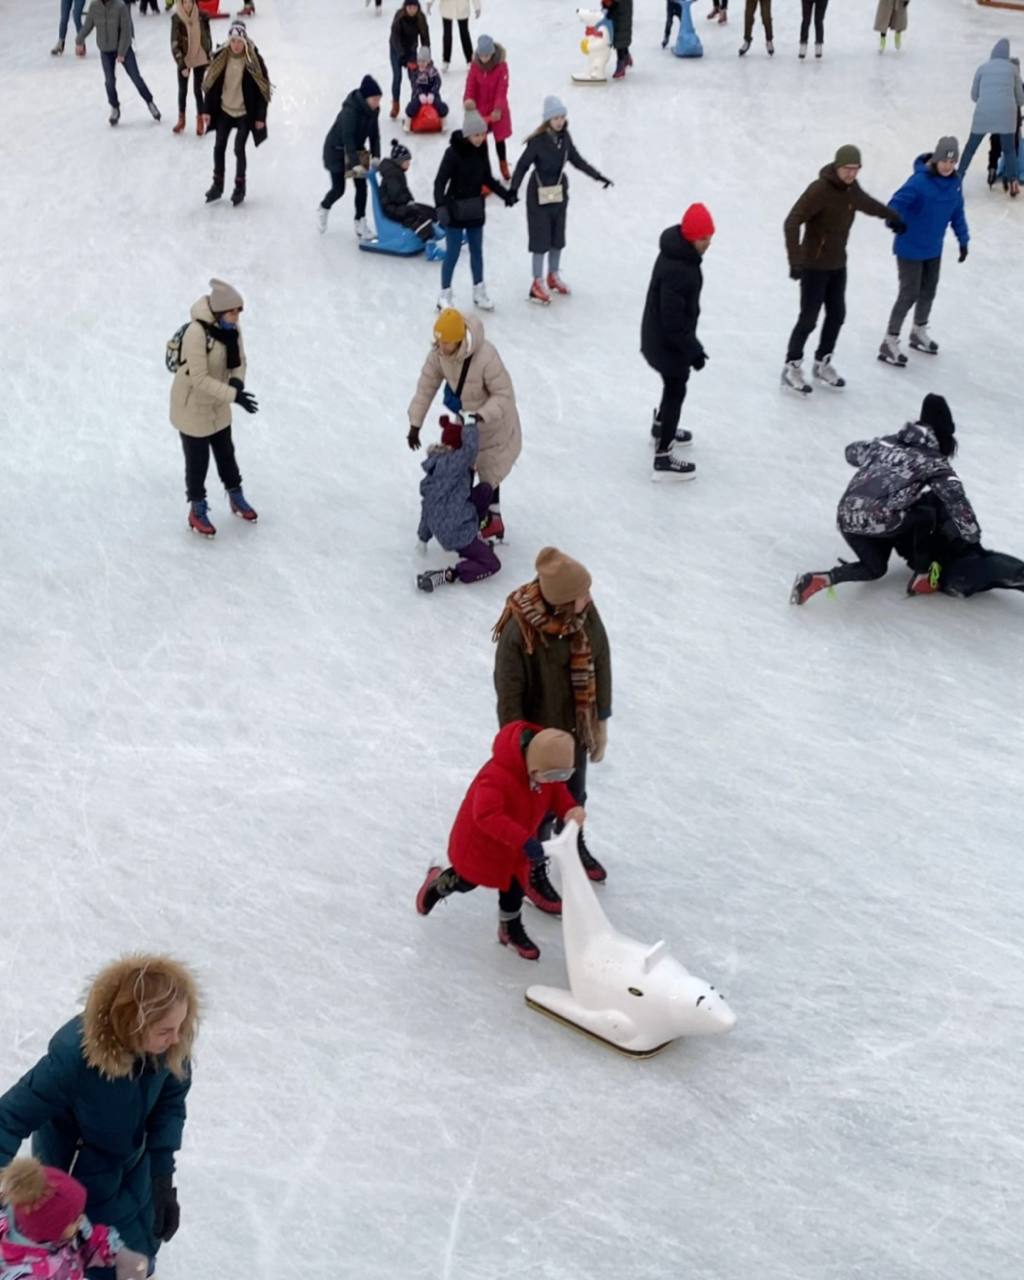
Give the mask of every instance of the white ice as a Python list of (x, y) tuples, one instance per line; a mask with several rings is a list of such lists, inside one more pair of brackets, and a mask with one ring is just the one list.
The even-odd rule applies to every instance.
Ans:
[[(347, 195), (322, 239), (315, 230), (324, 131), (365, 70), (387, 83), (386, 25), (356, 0), (261, 0), (251, 28), (276, 84), (267, 145), (251, 155), (248, 203), (205, 207), (210, 142), (175, 136), (167, 17), (136, 17), (138, 58), (165, 117), (158, 128), (122, 76), (122, 125), (109, 129), (98, 57), (52, 59), (57, 0), (5, 1), (0, 46), (2, 544), (0, 1085), (32, 1065), (98, 965), (126, 948), (166, 948), (197, 966), (208, 998), (179, 1178), (184, 1226), (160, 1257), (160, 1276), (390, 1280), (1015, 1280), (1024, 1248), (1020, 1090), (1024, 958), (1020, 827), (1024, 600), (1006, 593), (966, 601), (904, 598), (905, 573), (789, 608), (792, 575), (831, 564), (843, 547), (832, 525), (849, 440), (898, 429), (931, 390), (949, 396), (962, 443), (958, 465), (991, 546), (1021, 553), (1021, 205), (985, 188), (983, 152), (966, 180), (972, 253), (960, 267), (950, 238), (932, 329), (943, 352), (897, 371), (874, 360), (896, 284), (888, 230), (862, 218), (852, 235), (848, 322), (835, 357), (848, 391), (784, 400), (776, 384), (797, 300), (782, 248), (787, 209), (842, 141), (862, 145), (864, 188), (885, 200), (941, 134), (969, 132), (971, 74), (1001, 34), (1024, 43), (1024, 18), (961, 0), (916, 0), (903, 53), (877, 56), (870, 0), (830, 6), (825, 60), (798, 63), (796, 3), (776, 3), (776, 55), (737, 59), (742, 3), (721, 28), (694, 11), (707, 56), (686, 63), (661, 50), (662, 4), (638, 0), (632, 72), (624, 84), (573, 87), (581, 31), (570, 2), (486, 0), (481, 30), (506, 43), (512, 67), (513, 159), (547, 92), (565, 95), (578, 148), (617, 182), (609, 192), (574, 174), (564, 270), (574, 297), (530, 308), (524, 210), (489, 210), (486, 277), (498, 309), (485, 321), (516, 382), (525, 450), (502, 495), (510, 540), (497, 579), (426, 598), (414, 590), (418, 461), (405, 447), (406, 408), (429, 339), (438, 268), (358, 253)], [(611, 870), (601, 898), (617, 928), (667, 940), (685, 965), (725, 990), (740, 1022), (731, 1037), (682, 1043), (646, 1064), (623, 1060), (529, 1012), (522, 997), (530, 981), (565, 985), (558, 922), (528, 915), (543, 958), (532, 966), (496, 945), (494, 895), (474, 893), (420, 920), (412, 897), (495, 730), (490, 626), (548, 542), (585, 560), (614, 646), (615, 702), (607, 761), (591, 771), (590, 843)], [(187, 534), (179, 444), (168, 422), (164, 344), (215, 273), (240, 287), (257, 417), (236, 421), (238, 455), (259, 526), (232, 521), (213, 481), (214, 542)], [(659, 234), (694, 199), (708, 203), (719, 229), (707, 259), (701, 335), (711, 357), (684, 409), (700, 474), (692, 486), (651, 485), (648, 422), (658, 383), (638, 355), (640, 313)], [(428, 199), (443, 139), (415, 139), (412, 189)], [(456, 298), (468, 305), (468, 264), (461, 263)], [(463, 72), (445, 81), (457, 105)]]

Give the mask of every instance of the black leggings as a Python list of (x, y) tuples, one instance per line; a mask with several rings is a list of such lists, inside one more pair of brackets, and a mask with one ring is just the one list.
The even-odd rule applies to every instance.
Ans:
[(180, 433), (185, 460), (186, 496), (190, 502), (204, 500), (206, 496), (205, 482), (208, 470), (210, 453), (212, 449), (219, 476), (225, 489), (229, 491), (240, 487), (242, 482), (235, 456), (230, 425), (210, 436), (196, 437)]
[(243, 117), (234, 117), (222, 111), (217, 120), (214, 153), (214, 174), (223, 182), (226, 149), (229, 136), (232, 130), (237, 130), (235, 139), (234, 150), (236, 161), (236, 170), (235, 179), (237, 184), (244, 184), (246, 177), (246, 145), (250, 131), (248, 120)]
[(824, 44), (824, 17), (828, 4), (828, 0), (802, 0), (802, 18), (800, 32), (800, 44), (807, 44), (812, 16), (814, 20), (815, 34), (815, 43)]
[[(444, 63), (450, 63), (453, 43), (453, 19), (442, 18), (442, 54)], [(461, 45), (467, 64), (472, 62), (473, 54), (473, 47), (469, 32), (469, 18), (457, 20)]]
[[(508, 889), (499, 891), (499, 910), (504, 918), (519, 915), (522, 905), (524, 891), (518, 880), (513, 876)], [(455, 880), (450, 892), (468, 893), (480, 886), (459, 876)]]
[(681, 374), (670, 377), (663, 375), (663, 391), (658, 413), (661, 433), (657, 448), (662, 453), (669, 451), (675, 438), (688, 383), (689, 369), (685, 368)]
[[(204, 102), (202, 89), (205, 67), (197, 67), (192, 69), (191, 75), (197, 115), (202, 115), (204, 111)], [(185, 114), (189, 81), (189, 76), (182, 76), (179, 70), (177, 79), (178, 85), (178, 109), (180, 116)]]
[[(345, 187), (345, 174), (343, 170), (331, 170), (330, 174), (331, 180), (331, 188), (321, 202), (321, 207), (328, 210), (344, 195)], [(363, 218), (366, 212), (368, 184), (366, 178), (353, 178), (353, 183), (355, 190), (355, 208), (354, 215), (356, 220)]]

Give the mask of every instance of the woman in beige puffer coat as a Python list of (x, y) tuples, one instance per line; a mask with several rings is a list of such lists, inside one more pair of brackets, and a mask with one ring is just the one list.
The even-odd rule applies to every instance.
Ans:
[[(420, 448), (420, 430), (440, 385), (446, 381), (445, 405), (450, 411), (476, 416), (480, 442), (476, 466), (480, 480), (493, 488), (488, 519), (481, 531), (485, 538), (503, 540), (504, 528), (501, 516), (499, 486), (510, 472), (522, 449), (522, 437), (514, 390), (508, 373), (494, 346), (485, 338), (483, 324), (477, 316), (465, 317), (453, 308), (444, 309), (435, 321), (433, 345), (423, 366), (409, 410), (410, 428), (407, 440), (411, 449)], [(455, 397), (467, 361), (469, 366), (460, 393)]]
[(259, 411), (255, 398), (243, 388), (246, 369), (244, 348), (238, 322), (244, 304), (241, 296), (233, 287), (217, 279), (210, 280), (211, 292), (196, 301), (190, 311), (191, 319), (181, 338), (180, 357), (170, 394), (170, 421), (180, 434), (185, 459), (186, 491), (190, 507), (188, 525), (196, 532), (212, 538), (217, 531), (209, 520), (205, 484), (211, 449), (221, 478), (228, 495), (231, 512), (252, 523), (258, 515), (244, 497), (231, 434), (231, 404), (237, 403), (250, 414)]

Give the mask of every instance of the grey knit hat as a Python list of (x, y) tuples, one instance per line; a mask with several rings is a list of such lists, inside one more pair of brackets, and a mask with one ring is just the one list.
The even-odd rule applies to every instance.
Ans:
[(216, 278), (211, 278), (210, 283), (209, 303), (211, 311), (215, 314), (220, 314), (230, 310), (243, 309), (243, 298), (234, 287), (227, 283)]
[(495, 42), (492, 37), (486, 34), (481, 34), (478, 39), (476, 49), (476, 53), (483, 57), (490, 57), (495, 51)]
[(932, 161), (950, 161), (954, 163), (958, 162), (960, 155), (960, 150), (958, 140), (955, 136), (945, 136), (940, 138), (935, 147), (932, 157)]
[(431, 51), (429, 47), (421, 45), (417, 50), (417, 63), (429, 63), (431, 60)]
[(466, 100), (464, 112), (462, 130), (465, 137), (487, 133), (487, 125), (471, 100)]
[(568, 114), (567, 109), (563, 101), (555, 95), (547, 95), (544, 100), (542, 115), (542, 122), (546, 124), (552, 119), (560, 116), (565, 118)]

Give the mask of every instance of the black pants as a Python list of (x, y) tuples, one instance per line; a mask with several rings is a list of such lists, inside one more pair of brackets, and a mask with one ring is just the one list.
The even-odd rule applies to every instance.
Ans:
[[(345, 187), (345, 175), (343, 170), (331, 170), (330, 174), (331, 180), (331, 188), (321, 202), (321, 207), (328, 210), (332, 208), (335, 202), (344, 195)], [(355, 220), (365, 217), (368, 185), (365, 178), (354, 178), (353, 183), (355, 190)]]
[(855, 581), (869, 581), (884, 577), (890, 556), (893, 551), (903, 558), (914, 572), (925, 572), (937, 556), (936, 529), (944, 514), (941, 504), (927, 496), (907, 510), (903, 527), (894, 535), (881, 537), (841, 533), (844, 539), (857, 556), (857, 562), (837, 565), (830, 572), (834, 584)]
[[(518, 880), (513, 876), (508, 889), (499, 891), (499, 909), (503, 917), (519, 915), (524, 895), (524, 891)], [(450, 892), (466, 893), (480, 887), (458, 875)]]
[(193, 437), (180, 432), (185, 461), (186, 495), (189, 502), (204, 500), (206, 496), (205, 482), (209, 464), (209, 457), (212, 449), (218, 473), (225, 489), (229, 491), (240, 487), (242, 483), (235, 456), (231, 432), (231, 428), (227, 427), (208, 437)]
[(216, 137), (214, 151), (214, 175), (223, 183), (225, 168), (225, 155), (229, 136), (232, 130), (236, 130), (234, 149), (236, 160), (235, 184), (244, 185), (246, 178), (246, 145), (250, 132), (248, 120), (244, 117), (234, 117), (222, 111), (218, 117), (216, 127)]
[[(117, 52), (101, 52), (101, 62), (104, 74), (106, 90), (109, 105), (114, 108), (120, 107), (116, 86)], [(134, 50), (130, 48), (124, 58), (124, 69), (135, 86), (143, 100), (148, 104), (154, 100), (139, 70)]]
[(140, 15), (145, 14), (148, 6), (154, 14), (158, 14), (157, 0), (140, 0)]
[[(442, 55), (444, 63), (450, 63), (451, 59), (453, 40), (453, 24), (451, 19), (442, 18)], [(457, 20), (461, 45), (467, 64), (472, 62), (473, 54), (473, 47), (469, 31), (469, 18)]]
[(685, 398), (690, 370), (686, 367), (681, 373), (670, 377), (662, 374), (663, 390), (658, 412), (661, 433), (657, 448), (659, 452), (667, 452), (671, 447), (674, 440)]
[(424, 242), (433, 240), (433, 227), (436, 211), (431, 207), (416, 202), (412, 202), (403, 209), (399, 218), (395, 220), (400, 222), (404, 226), (415, 231)]
[(802, 0), (802, 18), (800, 30), (800, 44), (807, 44), (811, 21), (813, 15), (815, 31), (815, 44), (824, 44), (824, 17), (828, 4), (828, 0)]
[(826, 355), (832, 354), (846, 315), (845, 301), (846, 267), (833, 270), (803, 269), (800, 281), (801, 307), (799, 317), (790, 337), (786, 362), (802, 360), (805, 343), (816, 328), (819, 314), (824, 304), (825, 317), (815, 357), (819, 361)]
[[(197, 116), (204, 114), (204, 103), (202, 87), (206, 67), (197, 67), (192, 69), (191, 75), (193, 91), (196, 107)], [(181, 75), (179, 70), (177, 78), (178, 84), (178, 110), (180, 115), (184, 115), (186, 106), (189, 83), (189, 77)]]

